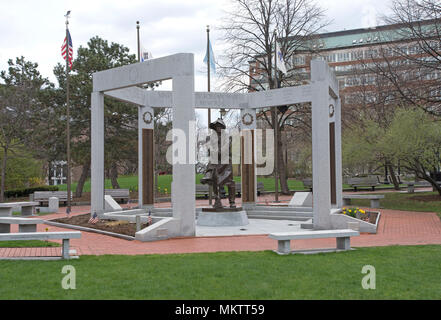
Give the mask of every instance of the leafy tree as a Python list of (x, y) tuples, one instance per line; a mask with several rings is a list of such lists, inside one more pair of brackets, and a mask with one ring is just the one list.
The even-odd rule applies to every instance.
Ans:
[(399, 160), (401, 166), (409, 171), (414, 173), (416, 177), (428, 181), (441, 196), (441, 188), (430, 175), (430, 171), (436, 171), (440, 164), (441, 140), (441, 125), (439, 121), (435, 121), (426, 113), (421, 109), (416, 108), (412, 109), (401, 109), (397, 111), (391, 125), (385, 135), (379, 142), (379, 149), (392, 159)]
[(10, 157), (14, 152), (33, 139), (34, 128), (33, 123), (35, 116), (40, 110), (44, 108), (44, 93), (51, 85), (48, 80), (42, 77), (37, 69), (39, 64), (26, 61), (24, 57), (17, 58), (14, 63), (12, 59), (8, 61), (8, 70), (0, 72), (0, 79), (4, 82), (0, 86), (0, 147), (2, 151), (1, 175), (0, 190), (0, 202), (4, 201), (4, 194), (6, 182), (6, 174)]
[[(44, 161), (35, 159), (31, 152), (26, 151), (26, 147), (22, 145), (18, 145), (9, 150), (10, 155), (9, 155), (6, 169), (5, 182), (5, 189), (7, 190), (35, 186), (44, 185), (44, 173), (42, 170)], [(0, 161), (3, 160), (3, 150), (0, 150)]]

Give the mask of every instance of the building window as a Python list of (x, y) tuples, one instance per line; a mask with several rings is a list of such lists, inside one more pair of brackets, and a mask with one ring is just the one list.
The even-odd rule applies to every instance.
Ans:
[(297, 66), (300, 65), (305, 65), (305, 56), (294, 56), (293, 59), (293, 65)]
[(343, 53), (338, 53), (337, 56), (337, 62), (341, 62), (350, 61), (350, 53), (348, 52), (341, 52)]
[(332, 54), (327, 55), (325, 58), (327, 62), (336, 62), (336, 54), (334, 53), (330, 53)]

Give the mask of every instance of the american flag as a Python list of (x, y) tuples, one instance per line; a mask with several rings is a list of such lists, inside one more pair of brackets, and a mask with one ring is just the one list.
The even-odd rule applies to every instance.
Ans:
[(90, 219), (89, 219), (88, 223), (95, 224), (99, 221), (98, 216), (97, 218), (97, 214), (96, 211)]
[[(67, 38), (66, 36), (63, 43), (63, 44), (61, 48), (61, 53), (64, 60), (66, 60), (66, 52), (67, 46), (69, 47), (68, 52), (69, 50), (69, 55), (68, 59), (69, 63), (69, 68), (72, 69), (73, 54), (73, 50), (72, 41), (69, 30), (67, 28)], [(67, 39), (68, 37), (68, 45), (67, 43)]]

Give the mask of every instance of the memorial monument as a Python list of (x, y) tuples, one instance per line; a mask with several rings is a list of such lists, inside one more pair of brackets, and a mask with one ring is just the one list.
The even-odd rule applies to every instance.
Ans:
[[(224, 142), (229, 145), (224, 146), (222, 145), (221, 132), (227, 128), (222, 119), (218, 119), (214, 122), (209, 124), (209, 128), (216, 132), (217, 138), (215, 142), (218, 146), (214, 146), (212, 141), (210, 141), (216, 151), (217, 155), (214, 155), (214, 161), (210, 161), (207, 166), (204, 177), (200, 180), (201, 184), (207, 184), (212, 186), (214, 194), (215, 200), (213, 207), (215, 209), (219, 209), (223, 208), (221, 201), (221, 190), (224, 186), (228, 186), (228, 192), (230, 208), (235, 208), (235, 183), (233, 179), (233, 173), (231, 151), (231, 141)], [(229, 163), (222, 163), (222, 151), (227, 151), (229, 155)]]
[[(206, 226), (241, 226), (249, 224), (246, 212), (241, 207), (237, 208), (235, 204), (235, 183), (233, 179), (232, 154), (231, 149), (232, 142), (230, 137), (227, 141), (222, 141), (222, 130), (226, 130), (226, 126), (221, 118), (209, 124), (209, 129), (214, 130), (215, 135), (212, 134), (209, 140), (210, 144), (210, 161), (207, 166), (204, 177), (200, 180), (201, 184), (207, 184), (213, 187), (215, 201), (212, 208), (203, 208), (197, 219), (197, 225)], [(221, 200), (221, 191), (224, 186), (228, 186), (229, 207), (223, 207)], [(224, 153), (228, 153), (228, 163), (222, 161)]]

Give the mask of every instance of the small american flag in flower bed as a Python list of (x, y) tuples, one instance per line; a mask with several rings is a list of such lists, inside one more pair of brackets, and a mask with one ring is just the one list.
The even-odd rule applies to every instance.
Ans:
[(95, 224), (99, 221), (98, 216), (97, 218), (97, 213), (94, 213), (92, 217), (89, 219), (88, 223)]

